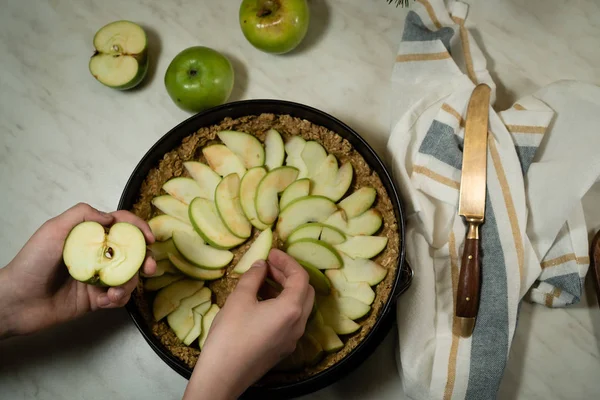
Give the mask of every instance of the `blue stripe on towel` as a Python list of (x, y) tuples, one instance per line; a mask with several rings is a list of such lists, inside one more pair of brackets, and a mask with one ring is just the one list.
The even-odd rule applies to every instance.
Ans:
[(426, 27), (419, 15), (413, 11), (410, 11), (407, 16), (405, 22), (405, 26), (402, 38), (402, 42), (423, 41), (429, 41), (440, 40), (450, 55), (451, 53), (450, 41), (454, 34), (454, 30), (449, 27), (444, 27), (436, 31), (432, 31)]
[(462, 152), (463, 139), (454, 134), (454, 129), (449, 125), (433, 120), (426, 135), (423, 140), (419, 149), (419, 153), (427, 154), (445, 163), (458, 170), (461, 170), (463, 153)]
[(574, 296), (573, 303), (578, 303), (583, 289), (582, 284), (582, 280), (578, 273), (570, 273), (563, 275), (557, 276), (543, 280), (543, 282), (547, 283), (568, 293)]

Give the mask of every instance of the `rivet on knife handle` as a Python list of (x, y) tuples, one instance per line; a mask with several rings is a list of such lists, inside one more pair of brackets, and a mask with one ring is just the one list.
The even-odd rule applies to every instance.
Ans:
[(479, 222), (467, 222), (469, 223), (467, 236), (465, 242), (457, 291), (456, 313), (460, 323), (462, 337), (469, 337), (472, 333), (477, 315), (479, 303), (480, 285), (480, 271), (481, 269), (479, 253)]

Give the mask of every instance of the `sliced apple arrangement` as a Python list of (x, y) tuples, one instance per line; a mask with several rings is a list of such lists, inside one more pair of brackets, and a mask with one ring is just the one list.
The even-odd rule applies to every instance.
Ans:
[[(284, 142), (279, 132), (271, 128), (265, 135), (264, 144), (253, 135), (236, 131), (222, 131), (217, 134), (221, 142), (201, 149), (207, 164), (197, 161), (184, 162), (184, 167), (190, 177), (171, 178), (162, 187), (165, 193), (154, 198), (151, 203), (162, 213), (148, 221), (157, 241), (149, 247), (158, 264), (157, 273), (143, 282), (145, 290), (157, 293), (153, 303), (154, 318), (158, 321), (164, 318), (180, 340), (187, 346), (196, 340), (201, 348), (219, 307), (211, 302), (211, 292), (203, 282), (222, 278), (226, 273), (234, 277), (242, 275), (258, 260), (266, 259), (276, 239), (283, 243), (284, 250), (303, 266), (316, 293), (315, 309), (295, 352), (277, 367), (283, 371), (295, 370), (318, 363), (325, 354), (338, 351), (344, 346), (340, 335), (352, 334), (360, 329), (358, 321), (370, 312), (375, 296), (373, 288), (385, 278), (387, 270), (371, 259), (383, 251), (387, 245), (387, 238), (375, 235), (382, 225), (382, 216), (373, 206), (377, 196), (374, 188), (363, 187), (347, 195), (353, 179), (353, 167), (349, 161), (339, 165), (337, 158), (316, 141), (307, 141), (297, 135)], [(255, 238), (234, 267), (227, 271), (234, 257), (231, 250), (251, 239)], [(253, 230), (261, 231), (253, 236)]]

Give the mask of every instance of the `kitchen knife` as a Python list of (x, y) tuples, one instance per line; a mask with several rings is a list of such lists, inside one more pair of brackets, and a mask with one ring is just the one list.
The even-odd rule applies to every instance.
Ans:
[(461, 336), (468, 337), (472, 334), (476, 319), (479, 305), (480, 285), (480, 234), (479, 227), (484, 221), (486, 193), (488, 121), (491, 88), (484, 84), (480, 84), (474, 89), (469, 102), (466, 118), (463, 151), (462, 174), (460, 188), (459, 215), (463, 217), (468, 227), (464, 247), (457, 291), (456, 308), (456, 316), (460, 324)]

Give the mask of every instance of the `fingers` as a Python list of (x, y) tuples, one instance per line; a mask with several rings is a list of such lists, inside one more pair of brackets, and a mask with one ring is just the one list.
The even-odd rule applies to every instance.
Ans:
[(151, 276), (155, 274), (157, 269), (157, 264), (153, 257), (152, 259), (151, 252), (147, 251), (146, 257), (141, 269), (144, 274)]
[(307, 292), (307, 295), (304, 302), (303, 307), (301, 320), (305, 327), (307, 321), (311, 314), (313, 309), (315, 297), (315, 292), (313, 287), (309, 285)]
[(58, 225), (60, 230), (61, 229), (68, 233), (71, 229), (80, 223), (86, 221), (94, 221), (103, 225), (107, 225), (113, 222), (114, 218), (112, 215), (102, 212), (85, 203), (79, 203), (58, 216), (52, 219), (51, 222)]
[(285, 298), (289, 298), (297, 304), (304, 304), (308, 293), (309, 283), (309, 278), (306, 272), (293, 258), (282, 251), (277, 249), (272, 249), (269, 254), (268, 258), (269, 264), (272, 268), (272, 274), (274, 279), (284, 287), (280, 297)]
[(109, 290), (98, 295), (96, 302), (99, 308), (112, 308), (121, 307), (125, 305), (129, 300), (132, 292), (137, 286), (139, 280), (137, 273), (132, 279), (123, 285), (118, 287), (112, 287), (108, 289)]
[(252, 267), (242, 275), (232, 295), (240, 296), (240, 295), (245, 297), (250, 296), (255, 299), (262, 284), (264, 283), (267, 272), (267, 263), (263, 260), (259, 260), (254, 263)]
[(110, 213), (114, 218), (115, 222), (125, 222), (130, 223), (138, 227), (143, 233), (146, 240), (149, 244), (153, 243), (155, 240), (154, 236), (147, 222), (142, 219), (134, 214), (128, 211), (124, 210), (120, 210)]

